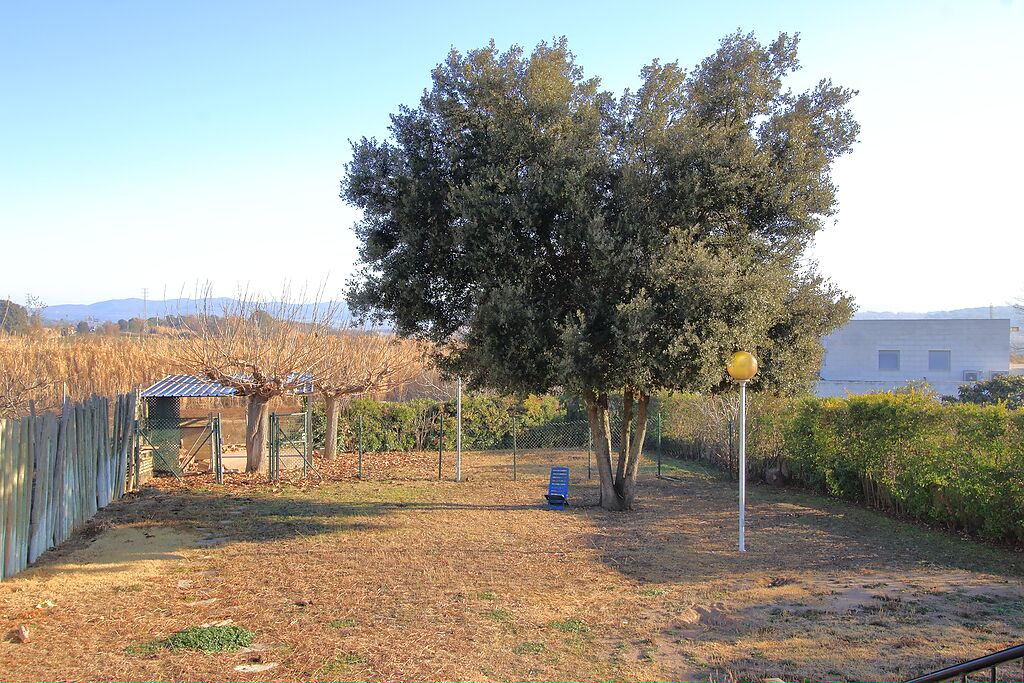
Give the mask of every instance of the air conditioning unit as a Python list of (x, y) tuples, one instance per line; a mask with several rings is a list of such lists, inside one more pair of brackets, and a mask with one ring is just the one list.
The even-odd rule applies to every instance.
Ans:
[(982, 371), (963, 371), (963, 380), (967, 382), (976, 382), (980, 380), (982, 375)]

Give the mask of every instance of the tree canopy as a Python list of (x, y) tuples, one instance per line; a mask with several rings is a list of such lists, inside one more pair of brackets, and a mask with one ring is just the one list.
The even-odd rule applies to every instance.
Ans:
[(25, 332), (28, 328), (29, 324), (29, 319), (28, 312), (26, 308), (12, 301), (4, 299), (0, 299), (0, 331), (10, 334), (21, 333)]
[(1005, 404), (1009, 409), (1024, 409), (1024, 376), (997, 375), (988, 380), (963, 385), (959, 388), (957, 397), (949, 399), (953, 402), (987, 405)]
[[(449, 348), (442, 365), (477, 384), (508, 391), (539, 392), (562, 386), (584, 396), (593, 410), (591, 430), (607, 431), (607, 392), (623, 389), (628, 409), (634, 396), (643, 414), (651, 392), (661, 389), (710, 390), (725, 385), (724, 360), (739, 347), (756, 353), (763, 369), (756, 386), (789, 392), (808, 385), (820, 367), (820, 338), (850, 317), (851, 301), (816, 272), (805, 251), (836, 207), (836, 189), (830, 174), (833, 161), (852, 148), (859, 130), (847, 106), (855, 92), (824, 80), (808, 91), (794, 94), (783, 82), (797, 67), (797, 37), (784, 34), (764, 46), (751, 35), (736, 33), (722, 39), (719, 49), (688, 74), (676, 63), (653, 62), (641, 70), (641, 87), (616, 97), (584, 74), (564, 40), (539, 45), (530, 55), (517, 46), (500, 53), (493, 44), (464, 54), (454, 51), (433, 72), (433, 83), (416, 108), (403, 107), (393, 116), (389, 140), (359, 139), (342, 182), (342, 196), (364, 212), (358, 227), (361, 269), (349, 296), (355, 311), (392, 319), (401, 334), (424, 337)], [(627, 480), (630, 458), (625, 446), (617, 468)]]

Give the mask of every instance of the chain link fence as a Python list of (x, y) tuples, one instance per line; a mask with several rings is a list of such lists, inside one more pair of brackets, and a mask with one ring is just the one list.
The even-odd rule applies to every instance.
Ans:
[(219, 451), (221, 440), (216, 414), (198, 415), (182, 415), (182, 400), (175, 397), (144, 398), (140, 407), (139, 431), (140, 449), (152, 458), (153, 473), (180, 476), (186, 472), (204, 472), (213, 470), (215, 457)]
[[(564, 415), (542, 423), (514, 411), (488, 411), (481, 416), (479, 411), (463, 417), (460, 458), (456, 442), (457, 424), (450, 405), (439, 402), (386, 403), (363, 401), (346, 405), (339, 417), (339, 452), (356, 453), (356, 477), (361, 478), (389, 477), (382, 464), (401, 470), (403, 465), (417, 463), (426, 474), (424, 454), (433, 453), (434, 464), (430, 469), (438, 479), (467, 478), (516, 480), (526, 477), (548, 477), (551, 466), (569, 466), (571, 480), (580, 481), (599, 477), (587, 420), (567, 420)], [(660, 476), (661, 417), (657, 414), (648, 418), (648, 424), (638, 476)], [(613, 414), (611, 419), (612, 447), (616, 452), (622, 439), (621, 416)], [(313, 420), (314, 443), (321, 447), (325, 438), (322, 415)], [(612, 468), (617, 464), (617, 452), (612, 453)]]
[[(530, 477), (547, 477), (552, 466), (568, 466), (571, 480), (597, 479), (598, 473), (588, 422), (552, 399), (557, 410), (529, 411), (509, 398), (464, 397), (460, 463), (456, 461), (456, 420), (453, 402), (422, 400), (391, 403), (362, 399), (350, 402), (339, 413), (338, 453), (353, 460), (351, 470), (332, 475), (365, 478), (390, 478), (402, 471), (402, 476), (517, 480)], [(190, 472), (213, 472), (220, 483), (225, 472), (242, 472), (245, 468), (245, 419), (240, 410), (223, 415), (191, 400), (190, 405), (172, 396), (144, 400), (139, 433), (143, 448), (151, 452), (154, 473), (178, 476)], [(326, 438), (323, 408), (315, 403), (309, 412), (271, 412), (268, 428), (266, 472), (271, 481), (283, 474), (322, 478), (316, 451), (322, 451)], [(662, 415), (655, 411), (649, 418), (639, 476), (660, 476)], [(610, 421), (614, 469), (622, 433), (620, 414), (613, 411)]]

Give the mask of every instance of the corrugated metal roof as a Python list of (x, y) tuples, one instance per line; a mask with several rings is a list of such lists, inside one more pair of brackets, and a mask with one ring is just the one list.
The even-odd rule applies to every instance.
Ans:
[(236, 394), (236, 389), (220, 385), (203, 378), (191, 375), (170, 375), (152, 385), (141, 392), (141, 397), (147, 398), (152, 397), (216, 397), (231, 396)]
[[(202, 377), (180, 374), (168, 376), (145, 389), (140, 394), (142, 398), (161, 397), (223, 397), (236, 395), (237, 391), (235, 388), (223, 386)], [(298, 386), (293, 393), (301, 395), (312, 393), (312, 382), (310, 378)]]

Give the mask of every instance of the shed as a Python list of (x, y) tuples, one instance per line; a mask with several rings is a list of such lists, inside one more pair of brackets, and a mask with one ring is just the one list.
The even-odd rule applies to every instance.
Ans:
[[(155, 452), (154, 467), (155, 471), (176, 472), (182, 443), (182, 429), (204, 429), (207, 422), (201, 418), (181, 418), (181, 398), (204, 398), (215, 399), (237, 396), (236, 388), (227, 387), (200, 376), (185, 374), (175, 374), (167, 376), (141, 391), (143, 409), (142, 432)], [(308, 395), (313, 393), (312, 378), (307, 375), (293, 393), (297, 395)]]

